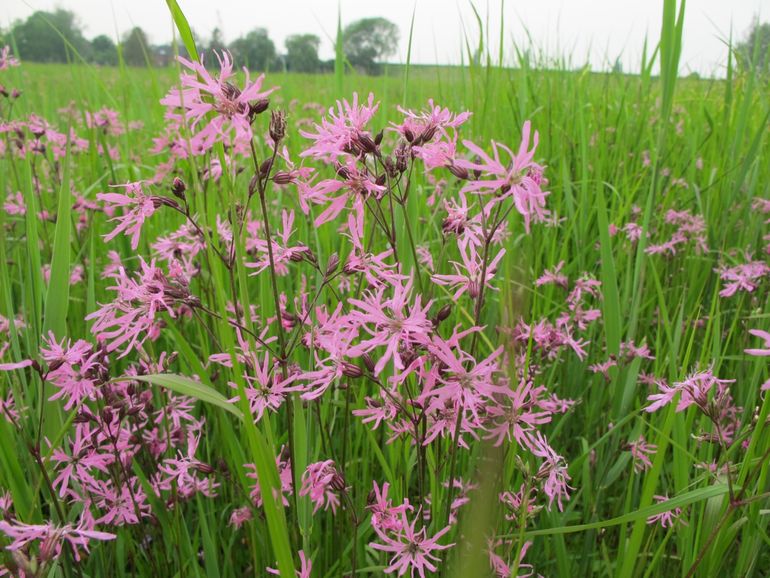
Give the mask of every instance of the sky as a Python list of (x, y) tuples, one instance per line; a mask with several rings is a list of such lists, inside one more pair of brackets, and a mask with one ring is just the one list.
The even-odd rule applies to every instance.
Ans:
[[(207, 38), (215, 27), (220, 27), (227, 42), (256, 27), (266, 27), (280, 53), (286, 37), (298, 33), (314, 33), (322, 39), (320, 56), (325, 59), (332, 58), (339, 9), (343, 25), (363, 17), (383, 16), (395, 22), (401, 31), (400, 47), (392, 61), (405, 61), (411, 20), (414, 12), (412, 62), (431, 64), (460, 63), (466, 37), (476, 47), (479, 35), (470, 0), (178, 0), (192, 27), (200, 37)], [(551, 57), (566, 56), (575, 68), (589, 62), (594, 70), (610, 68), (618, 58), (627, 72), (639, 71), (645, 36), (652, 46), (658, 41), (663, 0), (502, 0), (504, 47), (509, 62), (514, 56), (514, 42), (521, 46), (533, 45), (537, 50)], [(733, 39), (743, 39), (755, 16), (770, 21), (770, 0), (687, 0), (680, 74), (695, 72), (705, 76), (723, 76), (727, 53), (726, 42), (732, 32)], [(25, 18), (34, 11), (62, 7), (77, 13), (88, 38), (101, 34), (119, 35), (134, 26), (141, 26), (147, 33), (152, 43), (168, 43), (172, 34), (172, 23), (164, 0), (2, 0), (0, 26), (6, 28), (16, 19)], [(488, 28), (495, 55), (500, 42), (501, 0), (473, 0)]]

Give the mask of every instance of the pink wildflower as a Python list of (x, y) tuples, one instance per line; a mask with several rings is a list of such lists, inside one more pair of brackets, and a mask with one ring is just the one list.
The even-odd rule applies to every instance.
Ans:
[(310, 463), (302, 476), (302, 486), (299, 493), (300, 496), (309, 496), (314, 505), (314, 513), (323, 506), (324, 510), (331, 508), (334, 514), (340, 502), (336, 492), (344, 490), (345, 486), (344, 481), (336, 469), (333, 460)]
[(425, 578), (425, 571), (436, 572), (437, 568), (435, 563), (441, 561), (433, 552), (447, 549), (455, 544), (441, 545), (437, 541), (450, 530), (450, 526), (443, 528), (432, 537), (428, 539), (426, 528), (422, 528), (417, 532), (415, 528), (419, 515), (410, 524), (405, 512), (401, 512), (401, 527), (395, 535), (391, 535), (376, 527), (374, 529), (382, 543), (374, 542), (369, 545), (374, 549), (392, 554), (389, 564), (384, 570), (385, 573), (397, 572), (399, 576), (404, 576), (408, 570), (412, 578), (417, 573), (421, 578)]
[(110, 212), (121, 207), (125, 213), (121, 216), (112, 217), (111, 221), (118, 221), (118, 226), (104, 237), (108, 242), (122, 232), (126, 235), (131, 237), (131, 247), (134, 251), (138, 248), (140, 233), (145, 220), (153, 214), (160, 204), (159, 197), (151, 197), (144, 195), (140, 181), (123, 185), (117, 185), (125, 188), (126, 194), (112, 193), (100, 193), (96, 195), (97, 199), (105, 202)]
[[(653, 515), (647, 518), (647, 523), (650, 524), (659, 523), (664, 528), (673, 526), (673, 525), (680, 516), (682, 512), (681, 508), (677, 507), (676, 508)], [(658, 503), (664, 503), (669, 500), (668, 496), (660, 495), (655, 495), (654, 498)], [(687, 525), (686, 521), (680, 520), (682, 524)]]

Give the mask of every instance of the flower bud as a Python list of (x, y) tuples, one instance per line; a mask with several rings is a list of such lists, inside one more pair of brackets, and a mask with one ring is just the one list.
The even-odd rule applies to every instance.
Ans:
[(370, 373), (373, 373), (375, 369), (375, 364), (368, 352), (362, 355), (363, 364)]
[(342, 361), (342, 374), (348, 377), (355, 379), (362, 377), (364, 374), (363, 370), (358, 366), (350, 362)]
[(252, 122), (255, 117), (268, 109), (270, 103), (269, 98), (263, 98), (259, 100), (250, 104), (249, 109), (249, 117)]
[(259, 172), (260, 176), (264, 177), (268, 175), (272, 167), (273, 161), (271, 157), (262, 162), (259, 168)]
[(463, 180), (468, 180), (469, 176), (468, 170), (462, 167), (458, 167), (452, 163), (448, 167), (449, 171), (457, 178)]
[(335, 272), (338, 267), (340, 262), (339, 257), (337, 253), (333, 253), (327, 262), (327, 266), (325, 275), (328, 278)]
[(285, 171), (279, 171), (274, 174), (272, 178), (273, 182), (279, 185), (284, 185), (292, 183), (294, 179), (290, 173)]
[(176, 176), (173, 180), (171, 190), (174, 195), (181, 200), (184, 201), (186, 200), (185, 193), (186, 189), (186, 185), (182, 179)]
[(274, 110), (271, 115), (271, 119), (269, 129), (269, 133), (274, 142), (277, 144), (284, 138), (286, 130), (286, 117), (283, 111)]

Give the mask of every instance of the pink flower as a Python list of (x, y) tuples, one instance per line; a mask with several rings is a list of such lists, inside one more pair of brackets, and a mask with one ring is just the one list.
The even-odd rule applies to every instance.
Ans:
[(657, 446), (647, 443), (643, 436), (640, 436), (638, 440), (629, 443), (628, 448), (633, 459), (634, 469), (637, 473), (644, 471), (652, 467), (652, 463), (649, 456), (654, 455), (657, 449)]
[(421, 578), (425, 578), (425, 571), (436, 572), (437, 568), (435, 563), (441, 561), (433, 552), (447, 549), (455, 544), (441, 545), (437, 541), (452, 528), (448, 525), (435, 534), (432, 538), (428, 538), (426, 528), (422, 528), (417, 532), (415, 528), (419, 515), (410, 524), (405, 512), (401, 512), (401, 526), (397, 533), (391, 535), (376, 527), (374, 529), (382, 543), (374, 542), (369, 545), (374, 549), (392, 554), (388, 567), (384, 568), (385, 573), (397, 572), (399, 576), (404, 576), (408, 570), (412, 578), (417, 573)]
[(346, 100), (338, 101), (336, 113), (333, 107), (328, 110), (328, 118), (323, 118), (320, 125), (314, 123), (315, 133), (300, 130), (300, 134), (304, 137), (312, 140), (314, 144), (300, 154), (301, 157), (311, 156), (329, 163), (334, 162), (339, 156), (352, 154), (356, 156), (363, 152), (371, 152), (371, 148), (374, 143), (370, 133), (364, 129), (377, 111), (379, 103), (374, 104), (374, 95), (370, 92), (367, 102), (359, 104), (358, 94), (354, 92), (352, 103)]
[(302, 485), (299, 494), (301, 496), (309, 496), (314, 505), (314, 513), (322, 507), (326, 510), (331, 509), (334, 514), (340, 502), (336, 492), (345, 489), (344, 481), (335, 468), (333, 459), (309, 464), (302, 476)]
[(756, 329), (749, 330), (750, 334), (763, 340), (764, 341), (763, 345), (764, 349), (744, 349), (745, 353), (755, 356), (770, 356), (770, 333), (765, 331)]
[[(547, 183), (543, 177), (543, 167), (533, 161), (538, 142), (538, 133), (535, 131), (531, 150), (530, 146), (530, 121), (525, 121), (522, 131), (522, 139), (518, 152), (514, 154), (507, 146), (492, 141), (492, 146), (494, 153), (493, 158), (472, 142), (467, 140), (462, 143), (474, 154), (480, 158), (479, 162), (460, 160), (455, 161), (456, 166), (469, 170), (480, 171), (492, 179), (471, 181), (463, 187), (463, 192), (488, 193), (501, 193), (497, 200), (499, 202), (508, 197), (513, 196), (517, 211), (524, 217), (525, 227), (528, 233), (532, 221), (542, 221), (546, 218), (545, 199), (549, 193), (542, 191), (541, 185)], [(500, 148), (508, 155), (510, 161), (504, 164), (500, 157)]]
[(80, 560), (80, 548), (87, 552), (90, 540), (111, 540), (117, 537), (113, 534), (94, 530), (92, 525), (83, 517), (76, 527), (70, 524), (62, 526), (56, 526), (51, 523), (36, 525), (29, 525), (16, 521), (0, 520), (0, 530), (13, 542), (6, 548), (12, 551), (20, 550), (32, 542), (40, 542), (40, 557), (43, 561), (47, 561), (58, 558), (61, 554), (64, 543), (68, 543), (72, 549), (75, 560)]
[(433, 140), (439, 129), (457, 128), (466, 122), (472, 114), (467, 111), (457, 114), (453, 113), (447, 108), (443, 108), (435, 104), (433, 99), (429, 99), (427, 108), (417, 113), (399, 106), (397, 110), (406, 116), (401, 124), (391, 123), (394, 129), (399, 133), (411, 144), (419, 145)]
[[(280, 377), (280, 373), (277, 369), (277, 363), (271, 362), (270, 356), (266, 353), (262, 366), (255, 364), (253, 371), (255, 375), (244, 374), (244, 378), (247, 382), (245, 392), (249, 405), (250, 410), (255, 422), (261, 420), (266, 409), (277, 411), (283, 403), (288, 393), (296, 389), (288, 386), (295, 380), (296, 375), (290, 376), (283, 381)], [(228, 401), (235, 404), (240, 398), (236, 396)], [(237, 385), (230, 381), (230, 386), (237, 390)]]
[(386, 481), (380, 489), (374, 480), (370, 502), (367, 508), (371, 513), (371, 523), (373, 528), (381, 530), (388, 533), (399, 532), (403, 527), (402, 513), (413, 510), (413, 508), (406, 499), (400, 506), (393, 506), (391, 500), (388, 499), (388, 493), (390, 485)]
[(178, 303), (194, 304), (196, 300), (179, 280), (187, 284), (185, 279), (169, 280), (155, 265), (154, 259), (149, 264), (140, 256), (141, 271), (134, 280), (129, 277), (121, 266), (115, 279), (116, 285), (107, 288), (117, 293), (114, 300), (87, 316), (85, 320), (95, 320), (91, 330), (100, 341), (106, 342), (108, 351), (114, 351), (125, 347), (120, 357), (124, 356), (156, 332), (158, 318), (162, 312), (166, 312), (173, 318), (177, 316), (173, 306)]
[(696, 405), (704, 411), (707, 411), (709, 393), (716, 387), (716, 394), (724, 393), (728, 385), (736, 380), (721, 380), (714, 376), (711, 368), (705, 370), (692, 373), (683, 381), (674, 383), (672, 388), (662, 382), (658, 382), (661, 393), (649, 395), (648, 400), (652, 402), (644, 411), (652, 412), (672, 402), (678, 392), (682, 394), (676, 407), (676, 412), (683, 411), (692, 405)]
[(3, 205), (3, 208), (8, 215), (24, 216), (26, 213), (26, 204), (23, 195), (19, 192), (14, 193), (9, 193)]
[[(297, 578), (311, 578), (312, 562), (305, 554), (301, 549), (298, 553), (300, 560), (300, 568), (295, 571)], [(280, 571), (276, 569), (271, 568), (267, 568), (267, 573), (275, 575), (280, 575)]]
[(348, 353), (354, 356), (370, 352), (380, 346), (385, 346), (386, 350), (380, 357), (374, 368), (374, 374), (379, 375), (389, 360), (393, 359), (396, 369), (405, 369), (401, 356), (401, 351), (417, 344), (426, 342), (434, 327), (428, 315), (432, 302), (423, 305), (420, 296), (415, 297), (414, 303), (410, 303), (413, 279), (409, 278), (406, 284), (394, 283), (392, 297), (386, 299), (384, 287), (370, 293), (362, 300), (350, 298), (349, 303), (357, 309), (350, 312), (350, 319), (371, 335), (369, 339), (363, 341)]
[[(673, 526), (673, 525), (680, 516), (682, 512), (681, 508), (677, 507), (677, 508), (653, 515), (647, 518), (647, 523), (650, 524), (659, 523), (664, 528)], [(662, 495), (655, 495), (654, 498), (658, 503), (664, 503), (669, 500), (668, 496)], [(684, 520), (680, 520), (682, 524), (687, 525), (687, 524)]]
[(770, 267), (762, 261), (754, 261), (728, 268), (722, 268), (718, 270), (720, 274), (721, 279), (728, 282), (719, 294), (722, 297), (730, 297), (736, 294), (740, 290), (751, 293), (758, 287), (762, 280), (770, 274)]
[(438, 284), (443, 286), (448, 285), (456, 290), (452, 297), (456, 301), (466, 290), (472, 299), (476, 299), (480, 295), (483, 285), (495, 289), (489, 285), (496, 273), (498, 264), (506, 252), (502, 247), (495, 257), (484, 267), (482, 256), (478, 254), (474, 244), (460, 241), (459, 246), (463, 264), (453, 261), (452, 262), (456, 274), (441, 274), (433, 275), (432, 279)]
[(5, 70), (11, 67), (15, 67), (20, 65), (19, 61), (11, 52), (11, 47), (5, 44), (0, 51), (0, 71)]
[(118, 225), (113, 231), (104, 236), (105, 240), (109, 241), (122, 232), (126, 235), (131, 237), (131, 249), (136, 250), (138, 246), (141, 229), (146, 219), (153, 214), (160, 204), (157, 197), (149, 197), (144, 194), (141, 181), (117, 186), (124, 187), (127, 194), (111, 193), (100, 193), (96, 195), (97, 199), (107, 203), (106, 211), (111, 212), (118, 208), (123, 209), (123, 215), (114, 217), (110, 221), (117, 221)]
[(553, 270), (544, 270), (543, 274), (535, 281), (535, 286), (538, 287), (549, 284), (553, 284), (561, 287), (565, 289), (568, 287), (568, 279), (561, 271), (565, 263), (564, 261), (560, 261)]
[(276, 88), (261, 91), (265, 75), (260, 75), (254, 82), (250, 81), (248, 70), (244, 69), (246, 76), (243, 91), (230, 82), (234, 75), (231, 57), (225, 50), (221, 54), (215, 54), (220, 66), (220, 71), (218, 79), (210, 74), (202, 63), (195, 62), (179, 57), (179, 62), (191, 72), (182, 74), (180, 81), (182, 89), (172, 89), (160, 102), (167, 107), (166, 117), (178, 122), (185, 120), (190, 123), (190, 128), (196, 131), (191, 140), (193, 149), (197, 155), (208, 150), (217, 142), (221, 141), (228, 145), (246, 146), (252, 139), (251, 119), (255, 111), (252, 107), (252, 103), (265, 103), (268, 97)]

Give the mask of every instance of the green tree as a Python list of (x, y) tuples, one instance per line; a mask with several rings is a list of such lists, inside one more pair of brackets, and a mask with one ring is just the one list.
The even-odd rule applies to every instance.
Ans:
[(215, 51), (221, 54), (221, 52), (227, 48), (222, 31), (219, 27), (215, 27), (213, 30), (207, 47), (208, 51)]
[(312, 34), (291, 35), (286, 39), (285, 44), (287, 52), (287, 67), (289, 71), (310, 73), (317, 72), (320, 66), (318, 51), (320, 44), (320, 38)]
[(65, 62), (72, 57), (71, 47), (86, 60), (90, 57), (91, 47), (89, 42), (83, 37), (82, 30), (74, 13), (63, 9), (58, 9), (53, 12), (36, 11), (25, 21), (16, 23), (12, 29), (12, 34), (15, 40), (21, 58), (25, 60), (44, 62)]
[(361, 19), (350, 24), (343, 30), (343, 48), (348, 61), (354, 66), (361, 69), (370, 74), (378, 74), (381, 69), (380, 63), (383, 59), (396, 53), (399, 39), (399, 30), (395, 24), (384, 18), (377, 17)]
[(126, 36), (122, 44), (123, 57), (126, 63), (131, 66), (144, 66), (147, 62), (146, 54), (149, 54), (149, 46), (146, 34), (140, 27), (134, 27)]
[(761, 23), (756, 18), (744, 42), (739, 43), (736, 48), (739, 65), (747, 69), (753, 69), (761, 73), (767, 74), (770, 70), (770, 23)]
[(118, 62), (118, 55), (116, 45), (110, 37), (105, 35), (100, 35), (91, 40), (92, 54), (92, 59), (96, 64), (112, 66), (116, 65)]
[(235, 40), (230, 45), (230, 49), (235, 59), (240, 63), (252, 70), (267, 71), (276, 64), (276, 50), (273, 41), (269, 38), (267, 30), (263, 28), (258, 28), (247, 33), (246, 35)]

